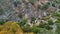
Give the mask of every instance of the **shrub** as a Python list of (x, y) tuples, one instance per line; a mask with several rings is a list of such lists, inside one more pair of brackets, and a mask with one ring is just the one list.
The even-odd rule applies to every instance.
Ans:
[(20, 26), (24, 26), (26, 24), (27, 20), (25, 19), (23, 19), (18, 23)]
[(4, 21), (0, 19), (0, 25), (3, 25), (5, 22)]
[(47, 4), (46, 4), (42, 6), (42, 9), (46, 9), (44, 10), (48, 9), (49, 5)]
[(54, 15), (52, 16), (55, 16), (60, 17), (60, 14), (56, 12), (52, 14)]
[(17, 7), (19, 3), (20, 5), (22, 1), (22, 0), (18, 1), (14, 1), (13, 3), (15, 7)]
[(48, 23), (49, 25), (53, 25), (53, 21), (50, 19), (49, 18)]
[(44, 28), (45, 24), (42, 22), (41, 22), (38, 27), (43, 28)]
[(31, 17), (31, 23), (34, 23), (36, 19), (37, 18)]
[(45, 24), (45, 29), (50, 30), (52, 30), (52, 27), (51, 26), (47, 24), (46, 26)]
[(41, 5), (37, 5), (37, 10), (41, 9)]
[(60, 24), (58, 23), (56, 23), (57, 27), (56, 32), (59, 34), (60, 34)]
[(31, 32), (31, 28), (28, 24), (27, 26), (23, 26), (22, 29), (24, 33), (27, 32)]
[(60, 23), (60, 19), (58, 18), (56, 22), (56, 23)]
[(47, 5), (50, 5), (50, 2), (48, 2)]
[(44, 28), (48, 30), (51, 30), (53, 28), (49, 26), (51, 25), (44, 23), (40, 23), (38, 27), (40, 28)]
[(52, 34), (54, 34), (52, 32), (44, 28), (34, 27), (36, 26), (32, 27), (32, 32), (34, 32), (34, 34), (49, 34), (47, 33)]
[(52, 6), (55, 7), (55, 3), (52, 3)]
[(40, 32), (40, 28), (39, 28), (35, 26), (32, 27), (32, 32), (36, 33), (35, 34)]
[(34, 4), (34, 0), (30, 0), (28, 1), (32, 4)]
[(17, 2), (15, 0), (14, 5), (16, 8), (17, 6)]

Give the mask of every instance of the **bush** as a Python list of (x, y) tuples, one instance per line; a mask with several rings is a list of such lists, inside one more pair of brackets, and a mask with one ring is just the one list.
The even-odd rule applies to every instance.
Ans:
[(48, 34), (48, 31), (49, 31), (49, 34), (51, 34), (51, 31), (50, 31), (46, 29), (45, 28), (41, 28), (34, 26), (32, 28), (32, 32), (34, 32), (34, 34)]
[(32, 32), (36, 33), (35, 34), (40, 32), (40, 28), (39, 28), (35, 26), (32, 27)]
[(50, 2), (45, 3), (48, 5), (50, 5)]
[(54, 12), (53, 15), (54, 16), (60, 17), (60, 14), (56, 12)]
[(31, 27), (29, 25), (21, 27), (24, 33), (27, 32), (31, 32)]
[(46, 9), (44, 10), (48, 9), (49, 5), (47, 4), (46, 4), (42, 6), (42, 9)]
[(14, 5), (16, 8), (17, 6), (17, 2), (15, 0)]
[(44, 23), (40, 23), (38, 27), (40, 28), (44, 28), (48, 30), (51, 30), (53, 28), (49, 26), (51, 25)]
[(34, 23), (36, 19), (37, 18), (31, 17), (31, 23)]
[(53, 25), (54, 24), (52, 20), (50, 19), (49, 18), (48, 23), (49, 25)]
[(56, 22), (56, 23), (60, 23), (60, 19), (58, 18)]
[(56, 23), (57, 27), (56, 32), (59, 34), (60, 34), (60, 24), (58, 23)]
[(14, 1), (13, 3), (16, 8), (18, 5), (19, 3), (20, 5), (22, 1)]
[(49, 24), (45, 25), (45, 29), (50, 30), (54, 29), (49, 25), (47, 25)]
[(52, 6), (55, 7), (55, 3), (53, 3)]
[(37, 10), (41, 9), (41, 5), (37, 5)]
[(34, 0), (29, 0), (29, 2), (33, 5), (34, 4)]
[(4, 21), (0, 19), (0, 25), (3, 25), (5, 22)]
[(38, 27), (43, 28), (44, 28), (45, 24), (42, 22), (41, 22)]
[(20, 26), (24, 26), (26, 24), (27, 20), (25, 19), (23, 19), (18, 23)]

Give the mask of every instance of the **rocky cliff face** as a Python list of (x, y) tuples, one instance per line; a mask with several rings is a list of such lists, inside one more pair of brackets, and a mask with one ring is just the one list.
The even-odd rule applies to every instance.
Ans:
[[(0, 11), (1, 15), (0, 13), (0, 19), (13, 21), (17, 21), (17, 22), (21, 20), (22, 16), (24, 17), (24, 16), (28, 18), (26, 19), (30, 19), (31, 17), (38, 18), (43, 17), (41, 16), (46, 16), (50, 13), (48, 13), (50, 9), (51, 11), (49, 12), (56, 10), (55, 7), (51, 9), (51, 5), (50, 2), (52, 1), (45, 0), (41, 1), (43, 0), (0, 0), (0, 9), (3, 9), (1, 10)], [(49, 8), (49, 9), (48, 10), (48, 8)], [(52, 11), (52, 9), (53, 9), (53, 10)]]

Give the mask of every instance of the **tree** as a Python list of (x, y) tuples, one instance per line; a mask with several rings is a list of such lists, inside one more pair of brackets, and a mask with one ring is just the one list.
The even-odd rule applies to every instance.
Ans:
[(3, 25), (2, 25), (1, 29), (0, 34), (23, 34), (23, 33), (19, 25), (15, 22), (9, 22), (11, 21), (7, 22)]

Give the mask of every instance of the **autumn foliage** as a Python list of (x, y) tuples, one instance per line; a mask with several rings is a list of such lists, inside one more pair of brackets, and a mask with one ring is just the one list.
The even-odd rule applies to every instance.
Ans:
[(0, 26), (0, 34), (23, 34), (23, 33), (19, 25), (17, 24), (15, 23), (17, 22), (9, 22), (11, 21), (7, 22), (3, 25)]

